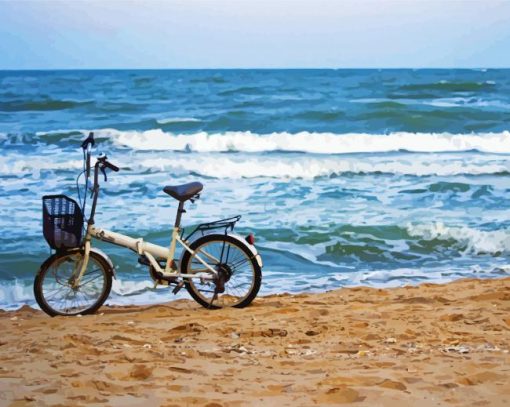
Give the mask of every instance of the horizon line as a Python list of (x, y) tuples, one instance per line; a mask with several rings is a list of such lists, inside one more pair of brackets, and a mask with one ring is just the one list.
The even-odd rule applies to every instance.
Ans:
[(495, 66), (479, 67), (160, 67), (156, 68), (152, 67), (142, 68), (141, 67), (131, 68), (126, 67), (120, 68), (101, 68), (97, 67), (91, 68), (80, 68), (76, 67), (70, 68), (0, 68), (0, 72), (17, 71), (104, 71), (148, 71), (195, 70), (282, 70), (491, 70), (499, 69), (503, 70), (510, 69), (510, 66), (503, 66), (499, 67)]

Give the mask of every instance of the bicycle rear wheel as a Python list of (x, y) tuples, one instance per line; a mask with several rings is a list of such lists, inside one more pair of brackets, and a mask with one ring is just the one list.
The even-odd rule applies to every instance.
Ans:
[(217, 272), (222, 274), (224, 291), (215, 295), (216, 284), (210, 280), (190, 278), (185, 281), (186, 287), (193, 299), (206, 308), (215, 309), (226, 307), (242, 308), (248, 306), (256, 296), (260, 288), (261, 282), (261, 269), (254, 256), (247, 246), (238, 240), (228, 235), (213, 234), (201, 237), (190, 245), (194, 253), (185, 252), (181, 264), (181, 272), (187, 274), (208, 273), (208, 269), (198, 260), (198, 256)]
[(80, 267), (84, 256), (80, 250), (53, 255), (44, 262), (34, 282), (34, 294), (39, 307), (50, 316), (62, 315), (66, 316), (91, 314), (98, 310), (107, 298), (111, 290), (113, 269), (101, 255), (91, 251), (87, 267), (77, 287), (72, 288), (72, 281)]

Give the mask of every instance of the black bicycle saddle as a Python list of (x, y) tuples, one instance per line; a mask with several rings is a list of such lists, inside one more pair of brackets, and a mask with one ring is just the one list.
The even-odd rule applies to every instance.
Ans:
[(162, 190), (166, 193), (177, 200), (183, 202), (192, 198), (200, 192), (203, 188), (203, 184), (199, 182), (190, 183), (172, 186), (165, 186)]

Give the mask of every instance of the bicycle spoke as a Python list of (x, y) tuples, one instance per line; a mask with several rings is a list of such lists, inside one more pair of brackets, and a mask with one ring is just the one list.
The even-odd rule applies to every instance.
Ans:
[(234, 269), (241, 266), (241, 265), (249, 262), (251, 260), (245, 257), (235, 264), (231, 264), (230, 266), (233, 270)]
[(90, 275), (95, 273), (96, 272), (100, 272), (102, 275), (101, 270), (102, 269), (97, 268), (97, 269), (89, 271), (84, 272), (84, 275), (83, 273), (82, 277)]
[(70, 287), (62, 286), (60, 289), (53, 291), (52, 295), (48, 297), (45, 298), (50, 299), (52, 298), (59, 293), (60, 293), (65, 289)]
[(81, 281), (80, 283), (80, 287), (84, 286), (85, 285), (102, 277), (103, 277), (101, 273), (100, 275), (97, 276), (85, 281)]

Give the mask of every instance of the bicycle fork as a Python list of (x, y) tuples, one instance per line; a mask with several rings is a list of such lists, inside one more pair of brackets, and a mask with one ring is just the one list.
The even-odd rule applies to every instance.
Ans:
[[(90, 256), (90, 250), (91, 246), (90, 239), (88, 233), (85, 240), (84, 249), (84, 254), (81, 262), (75, 263), (74, 269), (72, 275), (70, 283), (73, 289), (77, 289), (85, 271), (87, 268)], [(78, 272), (78, 275), (75, 274)]]

